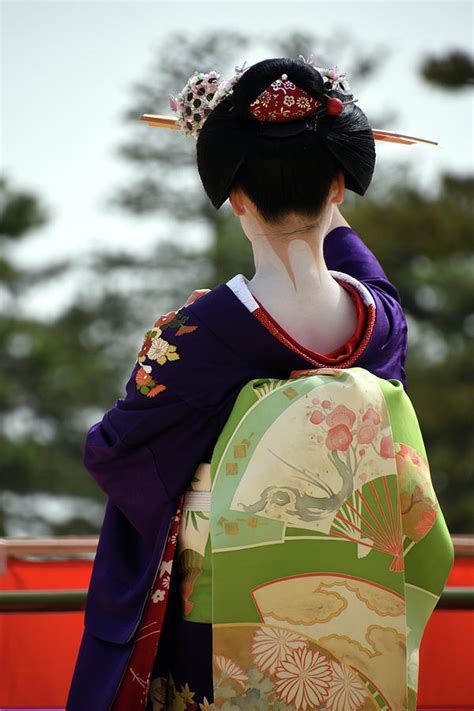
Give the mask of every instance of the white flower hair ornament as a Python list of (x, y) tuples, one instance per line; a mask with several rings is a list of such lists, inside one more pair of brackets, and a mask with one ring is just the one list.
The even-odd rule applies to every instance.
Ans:
[[(224, 99), (232, 94), (234, 86), (247, 69), (244, 64), (240, 67), (236, 66), (234, 75), (230, 79), (221, 81), (221, 75), (215, 71), (204, 73), (195, 71), (189, 78), (177, 97), (170, 96), (170, 109), (176, 113), (176, 117), (148, 114), (142, 114), (139, 119), (151, 126), (169, 128), (181, 131), (197, 140), (202, 127), (212, 110)], [(292, 83), (290, 79), (285, 73), (254, 101), (249, 108), (250, 112), (254, 117), (264, 121), (293, 120), (313, 112), (320, 104)], [(357, 101), (353, 96), (345, 73), (340, 73), (337, 67), (329, 69), (317, 66), (312, 55), (307, 60), (300, 54), (299, 59), (312, 67), (321, 74), (324, 82), (325, 108), (328, 115), (338, 116), (347, 104), (352, 104)], [(375, 140), (406, 144), (419, 143), (437, 145), (437, 142), (378, 129), (372, 129)], [(282, 90), (291, 94), (278, 103), (286, 105), (283, 112), (280, 105), (275, 108), (286, 117), (275, 117), (275, 110), (267, 109), (264, 96), (271, 87), (275, 91)], [(309, 107), (299, 112), (295, 109), (298, 103), (301, 107), (305, 101)], [(296, 89), (295, 100), (291, 95)]]
[(186, 84), (176, 98), (170, 96), (170, 107), (177, 115), (177, 126), (185, 133), (197, 139), (200, 131), (207, 117), (218, 103), (231, 94), (234, 85), (245, 71), (244, 65), (240, 67), (235, 67), (235, 74), (228, 80), (220, 82), (220, 75), (215, 70), (208, 73), (196, 72), (190, 76)]

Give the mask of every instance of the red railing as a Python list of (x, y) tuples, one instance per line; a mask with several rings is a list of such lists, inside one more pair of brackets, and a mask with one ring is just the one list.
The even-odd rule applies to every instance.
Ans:
[[(83, 611), (98, 537), (61, 537), (63, 538), (0, 539), (0, 709), (63, 709), (83, 629)], [(473, 653), (474, 627), (474, 536), (454, 536), (455, 562), (442, 597), (427, 626), (420, 651), (420, 671), (418, 708), (432, 711), (454, 709), (474, 710), (474, 657)]]

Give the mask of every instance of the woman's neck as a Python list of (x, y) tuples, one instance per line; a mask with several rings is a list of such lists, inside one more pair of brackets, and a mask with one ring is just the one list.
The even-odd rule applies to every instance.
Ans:
[(323, 239), (318, 235), (301, 233), (293, 236), (262, 236), (252, 241), (255, 264), (255, 274), (248, 286), (257, 299), (268, 305), (276, 304), (297, 308), (315, 306), (325, 295), (334, 294), (338, 289), (338, 285), (330, 274), (323, 257)]
[(250, 236), (255, 260), (255, 274), (248, 284), (251, 293), (287, 331), (302, 345), (321, 353), (326, 353), (336, 348), (350, 338), (356, 327), (355, 307), (349, 294), (330, 274), (324, 259), (323, 244), (325, 235), (335, 227), (349, 224), (338, 214), (329, 223), (294, 226), (262, 232), (256, 231)]

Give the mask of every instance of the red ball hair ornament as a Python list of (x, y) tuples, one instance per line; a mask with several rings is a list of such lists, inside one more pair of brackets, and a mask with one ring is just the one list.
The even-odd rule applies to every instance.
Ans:
[(338, 116), (343, 110), (343, 102), (338, 97), (332, 97), (327, 100), (326, 106), (326, 110), (329, 115)]

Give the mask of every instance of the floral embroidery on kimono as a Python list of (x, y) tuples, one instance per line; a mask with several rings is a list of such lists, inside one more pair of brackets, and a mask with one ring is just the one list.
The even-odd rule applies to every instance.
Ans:
[(159, 383), (152, 375), (152, 366), (145, 363), (147, 359), (155, 362), (162, 366), (169, 362), (181, 359), (176, 346), (169, 343), (163, 336), (164, 331), (171, 329), (175, 330), (175, 335), (180, 336), (194, 331), (199, 327), (186, 325), (189, 316), (173, 311), (160, 317), (146, 333), (142, 346), (137, 355), (137, 363), (141, 366), (137, 371), (135, 378), (137, 389), (141, 394), (151, 398), (166, 390), (166, 386)]

